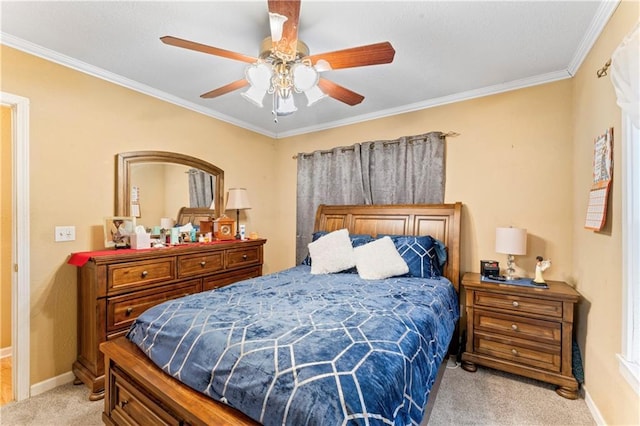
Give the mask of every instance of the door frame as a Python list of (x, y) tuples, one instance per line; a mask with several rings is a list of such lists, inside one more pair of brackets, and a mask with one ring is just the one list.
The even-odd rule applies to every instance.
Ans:
[(12, 376), (14, 399), (18, 401), (30, 398), (30, 237), (29, 176), (29, 99), (23, 97), (0, 91), (0, 103), (11, 108), (12, 112), (12, 202), (12, 289), (11, 293), (12, 303)]

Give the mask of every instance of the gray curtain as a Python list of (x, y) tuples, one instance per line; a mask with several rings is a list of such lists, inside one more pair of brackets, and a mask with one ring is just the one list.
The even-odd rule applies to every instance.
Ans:
[(299, 154), (297, 158), (297, 224), (296, 247), (296, 264), (300, 263), (307, 254), (307, 245), (311, 240), (316, 210), (320, 204), (364, 204), (364, 193), (361, 169), (360, 144), (347, 147), (340, 147), (325, 151), (319, 151), (309, 154)]
[(404, 137), (391, 141), (375, 141), (306, 154), (297, 154), (297, 213), (296, 264), (300, 263), (308, 253), (307, 245), (311, 240), (317, 207), (321, 204), (410, 204), (422, 203), (435, 204), (444, 203), (445, 173), (445, 136), (440, 132), (432, 132), (421, 135)]
[(404, 137), (391, 141), (376, 141), (363, 143), (361, 149), (361, 161), (363, 169), (364, 195), (366, 204), (412, 204), (425, 203), (430, 204), (443, 202), (445, 185), (444, 138), (441, 132), (431, 132), (423, 135)]
[(189, 191), (190, 207), (204, 207), (209, 208), (214, 198), (215, 192), (215, 181), (216, 177), (210, 174), (197, 169), (189, 169)]

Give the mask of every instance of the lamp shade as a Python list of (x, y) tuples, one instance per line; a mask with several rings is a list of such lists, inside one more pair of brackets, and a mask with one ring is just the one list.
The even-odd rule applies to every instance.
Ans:
[(227, 204), (226, 205), (226, 210), (242, 210), (251, 208), (248, 196), (247, 190), (244, 188), (230, 188), (228, 192)]
[(527, 233), (526, 229), (509, 227), (510, 228), (496, 228), (496, 234), (495, 251), (499, 253), (515, 255), (522, 255), (526, 254)]

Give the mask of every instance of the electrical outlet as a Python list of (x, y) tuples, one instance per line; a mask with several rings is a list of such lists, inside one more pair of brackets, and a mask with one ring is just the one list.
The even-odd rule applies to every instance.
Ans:
[(75, 239), (75, 226), (55, 226), (55, 242), (74, 241)]

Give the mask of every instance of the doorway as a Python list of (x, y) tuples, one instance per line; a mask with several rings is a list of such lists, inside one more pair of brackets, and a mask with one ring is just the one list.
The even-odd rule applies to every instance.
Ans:
[(13, 379), (12, 336), (11, 306), (12, 302), (11, 294), (13, 261), (12, 256), (13, 251), (12, 226), (13, 181), (12, 172), (13, 165), (12, 146), (12, 109), (8, 106), (0, 105), (0, 191), (1, 195), (0, 202), (0, 335), (0, 406), (13, 401)]
[(29, 99), (4, 92), (0, 92), (0, 106), (10, 109), (11, 179), (11, 205), (10, 209), (11, 237), (11, 253), (9, 266), (11, 307), (11, 338), (12, 378), (13, 399), (19, 401), (30, 397), (30, 353), (29, 349), (30, 339), (30, 271), (29, 206)]
[(11, 343), (12, 332), (11, 309), (11, 295), (13, 255), (12, 225), (13, 215), (13, 156), (10, 151), (13, 145), (11, 116), (12, 112), (11, 108), (0, 104), (0, 195), (0, 325), (0, 406), (13, 401), (13, 361)]

